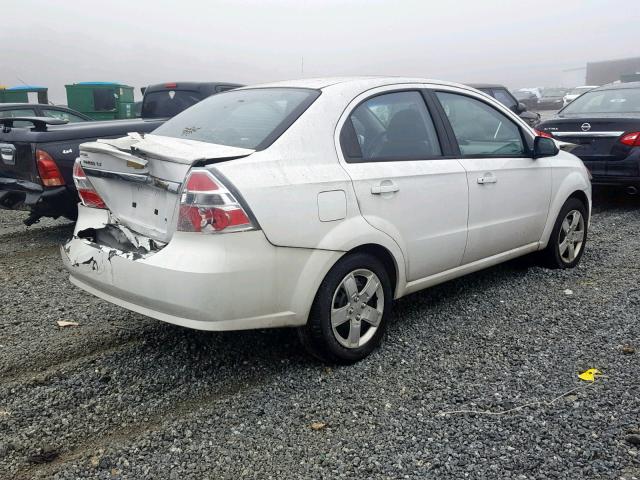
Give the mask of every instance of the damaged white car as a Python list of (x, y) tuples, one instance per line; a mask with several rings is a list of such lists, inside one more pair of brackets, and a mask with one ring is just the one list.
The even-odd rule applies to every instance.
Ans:
[(316, 357), (333, 362), (354, 362), (368, 355), (380, 341), (395, 298), (522, 255), (538, 252), (546, 263), (555, 268), (575, 267), (584, 252), (591, 202), (589, 175), (579, 158), (559, 150), (552, 139), (539, 136), (506, 107), (471, 88), (443, 82), (394, 78), (307, 79), (240, 89), (210, 97), (165, 123), (151, 134), (83, 144), (73, 173), (82, 203), (73, 238), (61, 248), (72, 283), (108, 301), (162, 321), (202, 330), (229, 330), (296, 326), (304, 344)]

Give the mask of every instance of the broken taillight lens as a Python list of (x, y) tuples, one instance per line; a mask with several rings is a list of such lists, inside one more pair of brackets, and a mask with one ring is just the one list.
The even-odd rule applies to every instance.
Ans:
[(228, 233), (256, 229), (245, 209), (241, 204), (219, 179), (206, 169), (202, 170), (192, 170), (185, 182), (181, 196), (177, 229), (178, 231), (189, 232), (216, 233)]
[(51, 156), (45, 151), (38, 149), (36, 151), (36, 161), (39, 174), (43, 185), (48, 187), (65, 185), (65, 182), (59, 170), (57, 165)]
[(74, 163), (73, 174), (73, 178), (82, 204), (88, 207), (104, 209), (106, 206), (104, 202), (93, 186), (82, 168), (79, 157)]

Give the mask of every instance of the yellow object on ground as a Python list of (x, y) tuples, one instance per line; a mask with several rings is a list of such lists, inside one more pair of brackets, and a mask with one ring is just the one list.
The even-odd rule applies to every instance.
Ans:
[(586, 381), (594, 382), (596, 377), (596, 375), (600, 375), (603, 373), (598, 370), (594, 368), (592, 368), (585, 371), (578, 375), (578, 376), (581, 380)]

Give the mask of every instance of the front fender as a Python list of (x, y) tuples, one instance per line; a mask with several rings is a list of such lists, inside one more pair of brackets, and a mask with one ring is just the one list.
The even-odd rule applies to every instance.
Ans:
[[(586, 168), (581, 163), (579, 169), (574, 166), (565, 168), (561, 167), (552, 169), (553, 194), (549, 210), (549, 214), (541, 240), (540, 245), (540, 249), (544, 249), (547, 245), (557, 218), (563, 205), (571, 195), (577, 191), (583, 192), (586, 196), (588, 200), (588, 213), (590, 222), (591, 208), (591, 186)], [(567, 173), (567, 169), (571, 170)]]

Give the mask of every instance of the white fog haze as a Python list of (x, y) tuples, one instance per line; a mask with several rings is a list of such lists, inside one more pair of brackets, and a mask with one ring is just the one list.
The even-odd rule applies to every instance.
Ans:
[(472, 1), (441, 2), (407, 1), (193, 1), (113, 1), (96, 4), (77, 0), (59, 2), (24, 0), (4, 3), (2, 15), (0, 84), (9, 86), (25, 84), (48, 86), (51, 101), (65, 103), (64, 84), (85, 81), (116, 81), (138, 88), (153, 83), (182, 80), (257, 83), (300, 77), (345, 75), (384, 75), (415, 76), (465, 82), (496, 82), (512, 87), (559, 85), (564, 69), (584, 67), (587, 62), (640, 55), (637, 28), (640, 12), (634, 2), (622, 1)]

